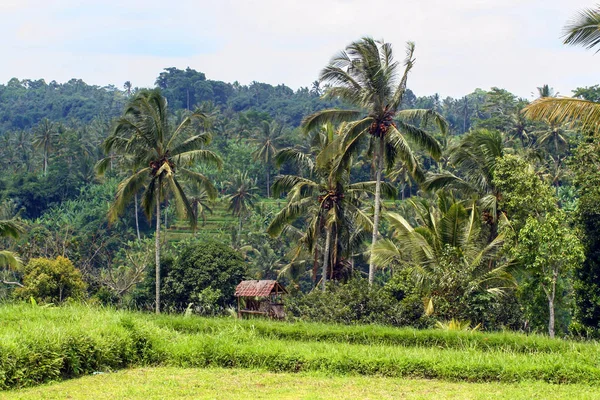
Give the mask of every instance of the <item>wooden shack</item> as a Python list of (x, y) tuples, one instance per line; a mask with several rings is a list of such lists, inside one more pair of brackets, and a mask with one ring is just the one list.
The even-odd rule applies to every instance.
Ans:
[(274, 280), (247, 280), (239, 283), (236, 288), (235, 297), (237, 298), (238, 318), (243, 318), (244, 315), (264, 315), (271, 318), (282, 319), (286, 316), (283, 307), (282, 295), (288, 294), (284, 287)]

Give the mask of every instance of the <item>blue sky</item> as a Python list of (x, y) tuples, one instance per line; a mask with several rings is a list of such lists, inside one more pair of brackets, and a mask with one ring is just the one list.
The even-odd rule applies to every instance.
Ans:
[(576, 86), (589, 86), (598, 83), (600, 56), (578, 47), (563, 46), (560, 39), (563, 26), (579, 9), (595, 6), (588, 0), (305, 0), (301, 1), (279, 0), (164, 1), (26, 0), (0, 0), (0, 13), (4, 22), (0, 27), (0, 82), (6, 82), (13, 77), (63, 82), (73, 78), (80, 78), (91, 84), (120, 86), (127, 80), (140, 87), (152, 86), (157, 75), (165, 67), (193, 68), (206, 74), (208, 78), (246, 84), (255, 80), (275, 84), (284, 83), (293, 88), (310, 85), (331, 56), (350, 42), (366, 35), (384, 39), (393, 44), (398, 58), (402, 58), (404, 42), (415, 41), (417, 63), (409, 80), (409, 86), (419, 95), (439, 93), (443, 96), (461, 96), (477, 88), (503, 87), (525, 98), (531, 98), (537, 86), (548, 84), (566, 96)]

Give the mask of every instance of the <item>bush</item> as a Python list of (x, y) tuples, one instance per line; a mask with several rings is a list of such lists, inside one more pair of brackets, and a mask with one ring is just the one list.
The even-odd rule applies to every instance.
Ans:
[(383, 287), (376, 287), (370, 288), (367, 280), (355, 276), (347, 284), (335, 283), (329, 283), (326, 293), (319, 290), (314, 290), (309, 294), (292, 297), (286, 300), (286, 307), (289, 317), (300, 320), (329, 323), (354, 324), (381, 324), (397, 326), (406, 326), (425, 327), (431, 324), (431, 320), (425, 316), (423, 302), (408, 287), (401, 283), (399, 279), (393, 279)]
[(23, 283), (24, 287), (15, 290), (15, 295), (21, 298), (28, 299), (32, 296), (37, 302), (48, 303), (61, 303), (69, 299), (76, 300), (81, 299), (85, 297), (87, 284), (82, 279), (81, 272), (75, 268), (69, 259), (59, 256), (54, 260), (42, 258), (31, 259), (24, 269)]
[(192, 240), (182, 243), (178, 249), (176, 257), (166, 276), (162, 290), (165, 308), (174, 311), (184, 311), (191, 302), (196, 312), (207, 315), (213, 315), (218, 313), (226, 307), (234, 304), (234, 295), (235, 288), (243, 278), (245, 274), (245, 264), (241, 255), (227, 245), (214, 242), (203, 242)]

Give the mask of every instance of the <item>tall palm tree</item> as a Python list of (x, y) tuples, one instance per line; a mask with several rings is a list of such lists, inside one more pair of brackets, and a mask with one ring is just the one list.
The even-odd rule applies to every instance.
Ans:
[(194, 215), (195, 215), (197, 219), (202, 217), (203, 225), (206, 223), (206, 212), (213, 214), (212, 208), (211, 201), (210, 197), (205, 189), (196, 184), (189, 184), (186, 188), (187, 196), (194, 211)]
[(233, 215), (238, 217), (238, 229), (237, 240), (238, 246), (240, 245), (242, 229), (242, 224), (243, 220), (247, 215), (256, 200), (256, 180), (249, 177), (247, 172), (238, 171), (231, 182), (228, 185), (232, 193), (227, 196), (226, 199), (229, 203), (229, 209)]
[(266, 170), (266, 191), (267, 197), (270, 197), (270, 171), (273, 161), (273, 159), (277, 151), (277, 145), (281, 138), (283, 127), (284, 126), (274, 121), (271, 122), (263, 121), (260, 128), (251, 140), (254, 143), (258, 146), (256, 150), (253, 153), (254, 160), (259, 160), (263, 162)]
[(130, 96), (132, 92), (132, 83), (130, 81), (126, 81), (123, 86), (128, 97), (129, 96)]
[[(370, 140), (375, 142), (373, 157), (376, 170), (372, 246), (376, 243), (378, 236), (381, 202), (381, 185), (384, 162), (390, 169), (399, 157), (414, 176), (422, 175), (418, 166), (418, 162), (406, 138), (411, 140), (437, 159), (441, 154), (441, 148), (437, 141), (423, 129), (411, 124), (412, 120), (421, 119), (423, 124), (433, 120), (444, 134), (447, 129), (447, 123), (437, 111), (421, 109), (409, 110), (400, 110), (406, 89), (408, 75), (414, 64), (414, 43), (408, 42), (404, 64), (405, 68), (402, 77), (398, 74), (399, 63), (394, 61), (391, 44), (366, 37), (347, 46), (345, 50), (332, 58), (329, 64), (321, 71), (320, 80), (331, 85), (326, 94), (330, 97), (337, 97), (354, 106), (354, 110), (331, 109), (320, 111), (309, 116), (303, 122), (304, 129), (310, 130), (327, 122), (344, 122), (348, 123), (339, 141), (341, 156), (338, 163), (348, 163), (353, 154), (360, 150), (363, 143)], [(373, 283), (375, 267), (370, 260), (369, 271), (369, 283)]]
[[(600, 128), (600, 103), (575, 98), (557, 97), (542, 97), (525, 107), (524, 112), (526, 116), (533, 119), (546, 120), (552, 123), (559, 123), (570, 122), (575, 123), (583, 129), (598, 132)], [(564, 44), (584, 46), (588, 49), (597, 48), (600, 44), (600, 5), (595, 8), (583, 9), (564, 27)]]
[[(207, 177), (188, 168), (195, 162), (211, 163), (221, 169), (222, 161), (216, 154), (203, 148), (211, 141), (211, 135), (207, 132), (196, 132), (193, 123), (195, 119), (204, 120), (204, 114), (195, 113), (185, 118), (175, 129), (171, 129), (166, 99), (156, 90), (139, 92), (128, 104), (122, 117), (118, 120), (114, 131), (104, 144), (105, 153), (113, 152), (133, 158), (139, 169), (120, 183), (113, 203), (109, 212), (109, 220), (114, 221), (123, 211), (137, 193), (142, 191), (141, 206), (149, 221), (155, 209), (156, 225), (155, 242), (156, 284), (156, 297), (155, 312), (160, 313), (160, 204), (169, 194), (179, 214), (182, 218), (187, 218), (191, 226), (195, 229), (197, 220), (190, 203), (178, 178), (182, 177), (203, 187), (212, 199), (216, 197), (216, 189)], [(110, 164), (111, 156), (99, 161), (98, 170), (101, 174)]]
[(43, 163), (43, 174), (46, 175), (47, 171), (50, 152), (54, 149), (55, 143), (59, 135), (56, 125), (46, 118), (44, 118), (34, 130), (34, 137), (33, 144), (36, 149), (42, 149)]
[[(328, 153), (328, 146), (334, 140), (334, 129), (329, 125), (319, 131), (311, 140), (315, 149), (320, 145), (321, 151), (316, 159), (306, 154), (290, 149), (283, 149), (276, 157), (277, 163), (292, 162), (301, 167), (307, 167), (312, 171), (309, 177), (290, 175), (278, 176), (273, 185), (273, 195), (278, 196), (282, 193), (288, 193), (287, 204), (273, 219), (266, 232), (276, 237), (289, 228), (294, 221), (302, 218), (306, 219), (306, 230), (297, 242), (292, 261), (286, 269), (297, 267), (299, 257), (306, 253), (314, 255), (313, 266), (313, 280), (316, 284), (319, 239), (324, 238), (323, 258), (321, 278), (322, 287), (325, 291), (328, 272), (331, 277), (336, 267), (340, 265), (342, 256), (354, 247), (358, 247), (362, 237), (362, 233), (371, 231), (373, 223), (361, 207), (364, 194), (374, 192), (375, 182), (350, 183), (348, 168), (342, 167), (338, 160), (340, 153)], [(390, 197), (395, 197), (395, 190), (389, 185), (384, 185), (384, 194)]]
[[(405, 218), (395, 213), (387, 213), (387, 219), (393, 231), (393, 239), (383, 239), (376, 244), (372, 257), (378, 266), (383, 267), (393, 266), (408, 271), (425, 297), (426, 303), (433, 305), (432, 296), (444, 297), (463, 296), (474, 290), (484, 289), (491, 293), (499, 293), (507, 287), (514, 287), (516, 280), (507, 272), (508, 262), (489, 268), (500, 258), (500, 251), (504, 243), (504, 235), (499, 235), (490, 244), (481, 238), (479, 215), (473, 202), (467, 206), (445, 194), (439, 193), (437, 204), (431, 204), (425, 199), (419, 201), (409, 200), (416, 214), (416, 226), (411, 225)], [(451, 302), (457, 297), (445, 299)]]

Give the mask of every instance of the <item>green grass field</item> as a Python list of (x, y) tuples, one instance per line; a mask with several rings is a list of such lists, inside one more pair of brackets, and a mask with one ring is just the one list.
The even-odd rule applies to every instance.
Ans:
[[(59, 308), (44, 308), (25, 304), (0, 306), (0, 388), (5, 390), (28, 387), (97, 373), (144, 367), (201, 368), (228, 368), (244, 374), (243, 370), (261, 370), (258, 376), (268, 380), (272, 373), (284, 373), (292, 388), (314, 374), (327, 375), (324, 385), (341, 385), (347, 379), (368, 382), (370, 377), (385, 378), (410, 390), (420, 385), (418, 379), (437, 379), (433, 383), (449, 388), (463, 388), (471, 396), (477, 396), (480, 389), (469, 389), (471, 383), (487, 384), (508, 391), (523, 387), (545, 390), (571, 390), (591, 393), (600, 390), (600, 346), (594, 342), (574, 342), (534, 335), (528, 336), (513, 333), (457, 332), (405, 329), (376, 326), (342, 326), (307, 323), (291, 323), (260, 320), (237, 320), (230, 318), (206, 318), (145, 314), (73, 305)], [(112, 373), (85, 379), (128, 379)], [(306, 398), (322, 398), (330, 393), (306, 392)], [(181, 373), (208, 374), (200, 369)], [(221, 371), (224, 380), (232, 371)], [(174, 377), (178, 370), (168, 369)], [(123, 374), (137, 374), (132, 371)]]
[(515, 384), (487, 383), (457, 383), (429, 380), (355, 376), (327, 376), (323, 374), (307, 374), (273, 373), (256, 370), (226, 369), (188, 369), (172, 368), (145, 368), (98, 375), (23, 390), (4, 392), (0, 397), (7, 400), (60, 399), (135, 399), (147, 400), (170, 399), (398, 399), (500, 399), (600, 399), (600, 388), (582, 385), (558, 385), (536, 382), (526, 382)]

